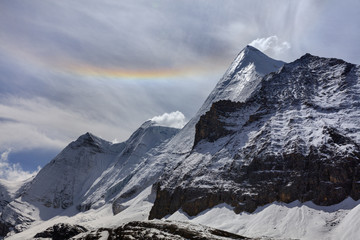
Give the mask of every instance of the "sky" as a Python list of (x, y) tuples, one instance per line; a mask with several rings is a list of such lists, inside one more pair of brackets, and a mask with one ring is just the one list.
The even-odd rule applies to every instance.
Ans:
[(111, 142), (123, 142), (146, 120), (152, 119), (163, 125), (180, 128), (194, 115), (237, 54), (249, 43), (273, 58), (291, 62), (306, 53), (326, 57), (336, 57), (360, 65), (360, 1), (356, 0), (277, 0), (273, 1), (259, 0), (121, 0), (76, 0), (34, 0), (30, 1), (14, 0), (0, 0), (0, 178), (10, 180), (21, 180), (35, 173), (61, 151), (66, 145), (88, 131)]

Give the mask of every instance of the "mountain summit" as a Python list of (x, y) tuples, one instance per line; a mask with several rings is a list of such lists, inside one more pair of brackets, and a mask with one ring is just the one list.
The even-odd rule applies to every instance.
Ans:
[(251, 96), (255, 90), (259, 88), (261, 83), (261, 79), (267, 74), (279, 70), (284, 64), (284, 62), (272, 59), (257, 49), (251, 46), (246, 46), (237, 56), (233, 61), (223, 76), (209, 95), (197, 113), (179, 133), (169, 142), (169, 146), (168, 148), (175, 152), (184, 154), (191, 151), (195, 135), (195, 126), (199, 120), (201, 115), (205, 114), (211, 107), (213, 103), (223, 100), (229, 100), (239, 102), (243, 102)]
[(261, 82), (262, 77), (271, 72), (275, 72), (283, 66), (284, 62), (272, 59), (257, 49), (251, 46), (246, 46), (238, 55), (234, 60), (222, 78), (217, 84), (206, 100), (201, 109), (203, 111), (207, 111), (214, 102), (222, 100), (229, 100), (237, 102), (245, 102), (258, 86)]

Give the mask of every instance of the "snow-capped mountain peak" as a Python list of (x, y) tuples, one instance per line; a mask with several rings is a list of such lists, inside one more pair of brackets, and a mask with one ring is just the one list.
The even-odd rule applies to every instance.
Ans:
[(122, 154), (126, 154), (129, 153), (134, 154), (135, 152), (140, 155), (141, 155), (140, 151), (145, 152), (154, 147), (166, 139), (173, 135), (179, 131), (179, 129), (167, 127), (160, 126), (155, 122), (151, 120), (148, 120), (139, 127), (130, 137), (126, 142), (127, 144)]
[[(179, 129), (168, 127), (160, 126), (153, 121), (149, 120), (144, 123), (131, 135), (127, 141), (123, 143), (124, 147), (117, 155), (112, 166), (99, 179), (90, 189), (83, 198), (80, 209), (86, 209), (97, 201), (102, 201), (102, 198), (110, 199), (129, 194), (132, 195), (140, 190), (145, 186), (139, 186), (139, 183), (133, 180), (141, 167), (146, 166), (145, 162), (153, 152), (157, 153), (157, 148), (166, 142), (179, 132)], [(145, 168), (145, 172), (150, 171)], [(131, 179), (133, 183), (129, 183)]]
[(262, 77), (271, 72), (275, 72), (283, 66), (285, 62), (272, 59), (254, 47), (248, 45), (239, 53), (222, 78), (217, 84), (205, 102), (200, 110), (203, 113), (209, 109), (212, 103), (222, 100), (229, 100), (239, 102), (243, 102), (251, 96), (261, 82)]
[(75, 142), (83, 143), (90, 142), (98, 142), (105, 141), (101, 139), (93, 134), (89, 132), (86, 132), (86, 133), (80, 136)]
[(168, 149), (171, 149), (175, 152), (184, 154), (190, 152), (193, 146), (195, 133), (195, 125), (199, 120), (201, 115), (205, 114), (211, 107), (213, 103), (223, 100), (229, 100), (237, 102), (245, 102), (248, 98), (254, 94), (256, 90), (260, 88), (262, 78), (268, 73), (278, 71), (285, 63), (281, 61), (275, 60), (269, 57), (257, 49), (251, 46), (246, 46), (236, 57), (228, 69), (207, 98), (202, 106), (196, 114), (174, 138), (169, 143)]
[(96, 136), (89, 132), (87, 132), (79, 137), (77, 140), (70, 143), (69, 147), (74, 148), (88, 147), (96, 149), (101, 152), (103, 148), (107, 148), (113, 144)]
[(271, 72), (275, 71), (284, 64), (284, 62), (275, 60), (269, 57), (265, 54), (259, 50), (254, 47), (247, 45), (237, 56), (234, 61), (229, 68), (228, 73), (231, 74), (235, 73), (245, 67), (253, 63), (255, 67), (257, 72), (263, 75), (267, 74)]

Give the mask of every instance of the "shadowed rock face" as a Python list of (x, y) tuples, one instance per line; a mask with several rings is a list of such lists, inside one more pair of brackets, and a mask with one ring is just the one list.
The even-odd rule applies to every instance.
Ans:
[(212, 189), (194, 188), (189, 188), (185, 189), (178, 187), (171, 193), (166, 189), (158, 188), (156, 202), (156, 206), (151, 211), (150, 218), (163, 216), (176, 211), (181, 208), (190, 216), (194, 216), (205, 210), (224, 202), (233, 206), (236, 213), (244, 211), (251, 212), (255, 211), (257, 207), (276, 201), (288, 203), (299, 199), (302, 202), (311, 201), (319, 205), (330, 205), (338, 203), (342, 201), (349, 196), (356, 200), (360, 199), (360, 184), (358, 181), (360, 178), (360, 153), (359, 151), (353, 156), (335, 158), (331, 160), (326, 159), (322, 159), (320, 153), (315, 150), (306, 156), (295, 153), (280, 156), (269, 156), (266, 158), (254, 158), (250, 165), (237, 170), (233, 169), (229, 169), (230, 172), (223, 174), (223, 178), (231, 179), (234, 183), (234, 189), (224, 189), (213, 187)]
[(180, 209), (192, 216), (216, 205), (224, 202), (234, 207), (234, 211), (238, 213), (243, 211), (252, 212), (258, 207), (276, 201), (289, 203), (298, 199), (302, 202), (311, 201), (319, 205), (332, 205), (340, 202), (349, 196), (356, 200), (360, 199), (360, 120), (360, 95), (359, 67), (337, 59), (320, 58), (307, 54), (297, 61), (285, 65), (279, 72), (270, 74), (264, 77), (256, 94), (243, 103), (224, 101), (214, 103), (209, 111), (201, 117), (197, 124), (193, 151), (181, 164), (160, 179), (157, 184), (157, 196), (150, 214), (150, 219), (163, 217)]
[(6, 236), (6, 235), (9, 231), (10, 226), (8, 226), (10, 225), (1, 221), (0, 222), (0, 236)]
[(36, 238), (43, 238), (56, 240), (60, 240), (69, 239), (81, 233), (83, 233), (87, 231), (87, 229), (79, 225), (73, 225), (62, 223), (58, 223), (42, 232), (38, 233), (33, 237)]
[(106, 235), (108, 240), (119, 239), (159, 239), (172, 240), (176, 239), (180, 240), (187, 239), (206, 239), (210, 240), (225, 239), (251, 239), (224, 231), (216, 229), (203, 226), (198, 226), (187, 223), (182, 222), (160, 221), (146, 221), (142, 222), (138, 221), (134, 221), (114, 229), (102, 228), (96, 231), (90, 233), (83, 237), (77, 238), (75, 239), (94, 240), (100, 239), (102, 235)]
[(221, 100), (223, 101), (216, 102), (212, 105), (210, 109), (206, 114), (201, 116), (200, 119), (196, 125), (196, 130), (194, 142), (194, 147), (202, 140), (206, 140), (210, 142), (213, 142), (218, 139), (232, 133), (232, 131), (226, 129), (223, 121), (227, 118), (230, 113), (234, 112), (241, 107), (244, 103), (233, 102), (229, 100)]

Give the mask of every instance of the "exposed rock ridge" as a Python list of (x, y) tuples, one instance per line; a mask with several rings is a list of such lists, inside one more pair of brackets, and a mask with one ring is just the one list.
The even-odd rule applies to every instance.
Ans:
[(191, 224), (183, 222), (167, 221), (134, 221), (114, 229), (106, 228), (101, 228), (84, 236), (74, 238), (80, 240), (95, 240), (100, 239), (102, 235), (106, 235), (108, 240), (123, 239), (159, 239), (170, 240), (177, 239), (175, 240), (196, 239), (218, 240), (233, 239), (251, 239), (242, 236), (213, 228)]

